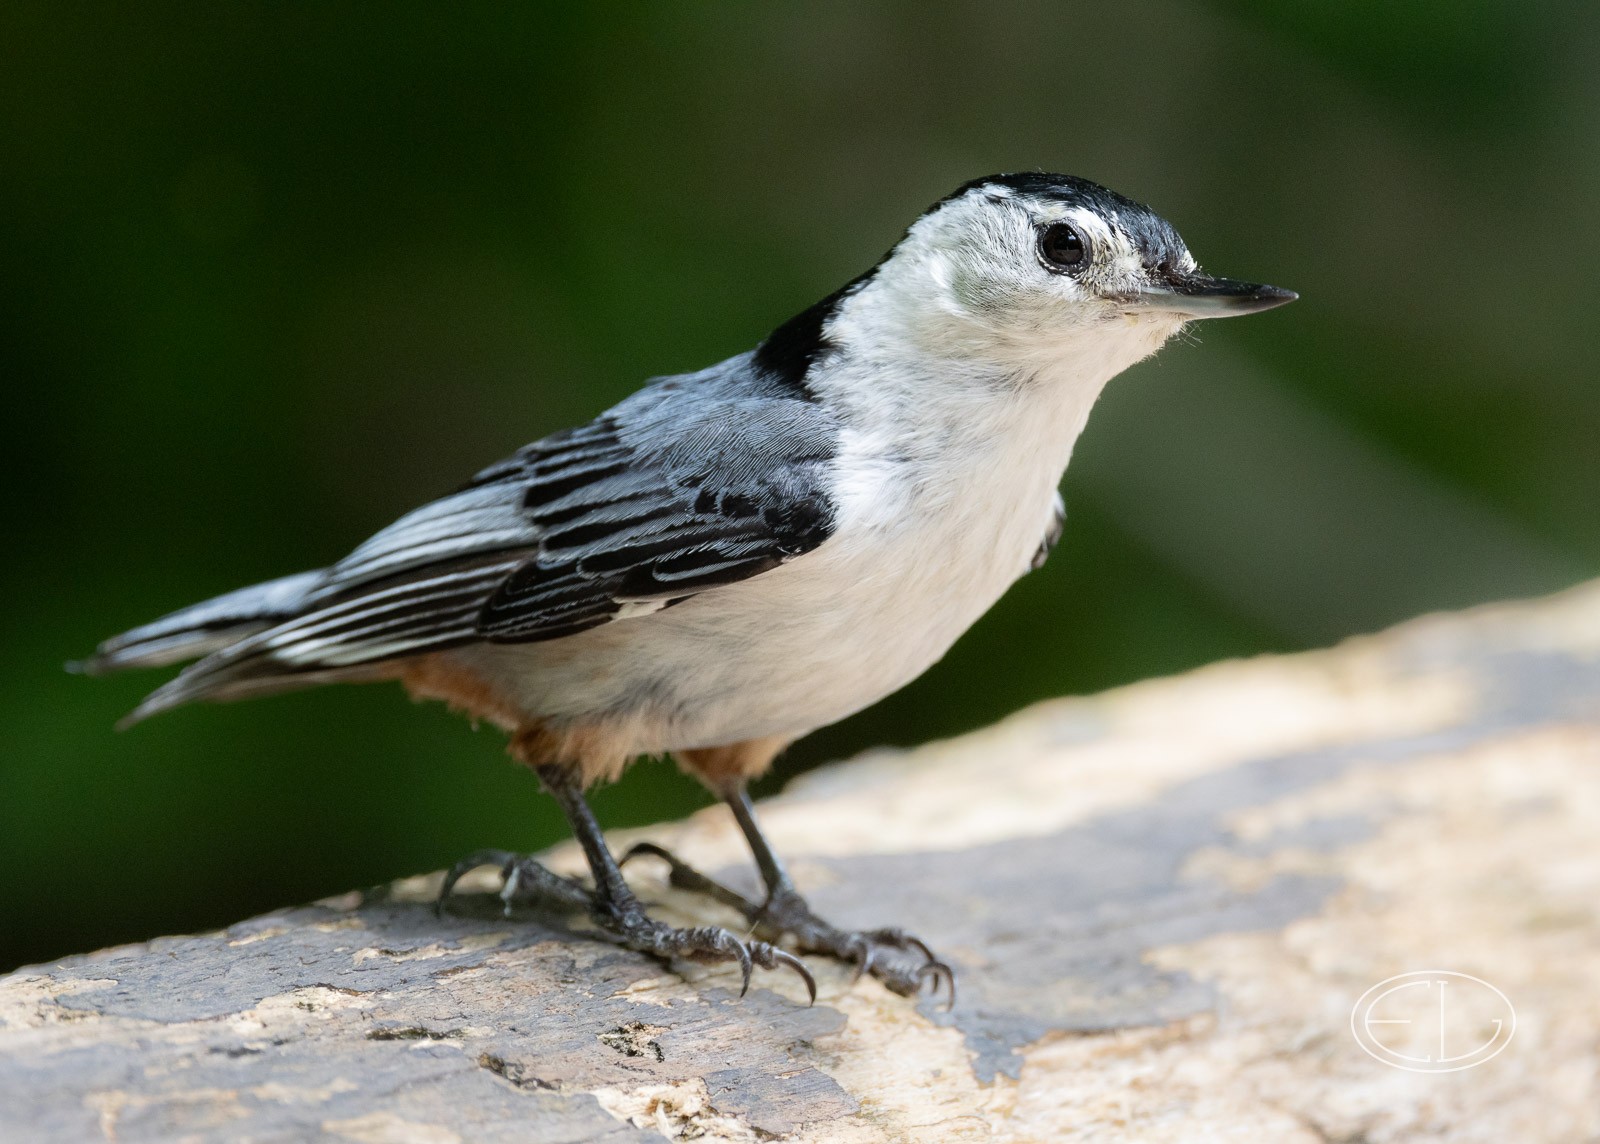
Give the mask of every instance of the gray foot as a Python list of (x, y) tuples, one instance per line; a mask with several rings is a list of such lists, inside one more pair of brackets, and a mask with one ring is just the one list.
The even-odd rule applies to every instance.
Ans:
[(509, 917), (513, 903), (524, 902), (570, 911), (585, 910), (596, 925), (628, 948), (667, 960), (678, 958), (708, 963), (731, 961), (738, 963), (742, 975), (741, 997), (748, 991), (754, 967), (791, 969), (802, 978), (812, 1003), (816, 997), (816, 982), (804, 963), (786, 951), (763, 941), (745, 942), (720, 927), (676, 928), (648, 917), (642, 904), (630, 895), (613, 901), (566, 877), (555, 874), (531, 858), (500, 850), (481, 850), (454, 864), (445, 877), (435, 909), (441, 911), (456, 882), (469, 871), (488, 864), (501, 867), (504, 882), (499, 895)]
[(676, 888), (704, 894), (741, 912), (763, 935), (775, 941), (788, 937), (800, 952), (827, 954), (854, 966), (858, 975), (869, 974), (897, 994), (913, 997), (931, 982), (935, 995), (943, 984), (947, 991), (947, 1008), (953, 1008), (955, 1000), (955, 974), (948, 964), (938, 959), (923, 941), (897, 928), (852, 931), (842, 930), (817, 917), (799, 893), (787, 886), (778, 887), (762, 904), (752, 901), (692, 868), (665, 849), (652, 843), (639, 843), (621, 858), (622, 865), (639, 856), (657, 857), (670, 865), (669, 883)]
[(514, 903), (519, 901), (536, 903), (568, 912), (592, 909), (594, 893), (573, 879), (555, 874), (531, 858), (502, 850), (484, 848), (457, 862), (446, 872), (435, 907), (436, 914), (442, 914), (447, 900), (461, 877), (479, 867), (491, 865), (501, 867), (503, 883), (499, 896), (504, 904), (504, 913), (509, 917)]

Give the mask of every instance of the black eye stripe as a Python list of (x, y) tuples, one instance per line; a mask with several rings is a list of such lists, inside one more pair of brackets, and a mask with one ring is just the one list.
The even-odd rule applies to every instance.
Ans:
[(1040, 257), (1047, 269), (1057, 272), (1068, 272), (1088, 263), (1090, 254), (1088, 242), (1077, 229), (1068, 223), (1059, 222), (1046, 226), (1040, 233), (1038, 249)]

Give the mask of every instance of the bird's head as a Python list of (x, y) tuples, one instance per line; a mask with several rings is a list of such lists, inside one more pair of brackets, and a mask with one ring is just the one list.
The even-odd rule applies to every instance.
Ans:
[(1068, 357), (1101, 358), (1112, 373), (1155, 350), (1189, 320), (1255, 313), (1296, 299), (1295, 293), (1275, 287), (1214, 277), (1202, 271), (1173, 226), (1149, 208), (1084, 179), (1057, 174), (1023, 173), (997, 175), (968, 182), (924, 213), (882, 262), (839, 298), (837, 334), (856, 345), (882, 343), (895, 331), (902, 352), (908, 341), (924, 352), (1003, 361), (1023, 371)]

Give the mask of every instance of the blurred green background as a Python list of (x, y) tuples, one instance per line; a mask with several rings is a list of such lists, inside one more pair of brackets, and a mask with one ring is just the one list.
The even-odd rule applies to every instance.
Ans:
[[(231, 587), (330, 562), (376, 528), (530, 439), (588, 418), (653, 375), (699, 367), (736, 352), (876, 259), (924, 205), (972, 175), (1022, 167), (1079, 172), (1153, 204), (1177, 224), (1208, 269), (1297, 288), (1304, 301), (1260, 319), (1207, 325), (1112, 385), (1068, 475), (1066, 542), (926, 677), (889, 701), (796, 747), (782, 773), (866, 748), (963, 732), (1044, 696), (1086, 692), (1228, 656), (1315, 646), (1429, 609), (1556, 589), (1600, 570), (1600, 408), (1594, 312), (1600, 229), (1600, 5), (1517, 0), (1160, 2), (519, 5), (154, 3), (99, 5), (13, 0), (0, 11), (0, 374), (5, 378), (4, 641), (0, 648), (0, 968), (130, 939), (225, 924), (254, 912), (442, 865), (480, 845), (538, 848), (561, 835), (557, 811), (502, 754), (499, 738), (384, 687), (332, 689), (242, 705), (188, 709), (116, 735), (110, 727), (161, 675), (84, 680), (59, 669), (108, 634)], [(644, 764), (595, 800), (608, 826), (679, 816), (707, 799), (667, 765)]]

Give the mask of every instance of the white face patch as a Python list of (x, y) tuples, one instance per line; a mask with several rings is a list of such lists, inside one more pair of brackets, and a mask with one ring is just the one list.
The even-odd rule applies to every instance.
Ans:
[[(1145, 355), (1176, 331), (1178, 325), (1149, 313), (1128, 318), (1126, 300), (1150, 286), (1150, 262), (1158, 256), (1168, 269), (1194, 263), (1163, 222), (1132, 214), (1127, 220), (1089, 204), (1063, 201), (994, 184), (949, 201), (918, 220), (858, 298), (846, 307), (865, 319), (864, 310), (882, 308), (887, 322), (871, 324), (912, 336), (930, 353), (976, 350), (1032, 368), (1043, 357), (1067, 353), (1091, 331), (1138, 344), (1131, 361)], [(1066, 223), (1080, 236), (1088, 256), (1081, 268), (1052, 267), (1040, 250), (1048, 227)], [(1160, 242), (1158, 255), (1141, 248), (1139, 234), (1148, 242)]]
[(1067, 212), (1067, 220), (1084, 235), (1090, 250), (1089, 263), (1078, 277), (1087, 286), (1097, 294), (1125, 293), (1143, 283), (1144, 277), (1143, 257), (1130, 240), (1121, 230), (1091, 211), (1076, 209)]

